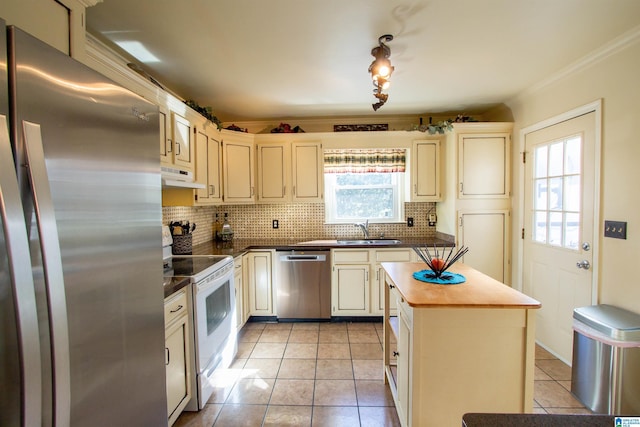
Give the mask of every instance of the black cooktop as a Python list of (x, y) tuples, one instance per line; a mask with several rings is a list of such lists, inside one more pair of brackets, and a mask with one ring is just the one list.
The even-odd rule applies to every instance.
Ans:
[(229, 258), (228, 256), (216, 255), (211, 255), (209, 256), (175, 256), (171, 257), (171, 262), (168, 270), (165, 270), (165, 275), (178, 276), (195, 276), (211, 268), (211, 272), (215, 270), (214, 266), (218, 263)]

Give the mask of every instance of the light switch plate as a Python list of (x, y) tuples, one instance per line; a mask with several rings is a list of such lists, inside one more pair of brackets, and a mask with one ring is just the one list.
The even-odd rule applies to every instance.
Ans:
[(413, 217), (408, 217), (407, 220), (407, 226), (409, 227), (413, 227), (414, 225), (414, 221)]
[(622, 239), (627, 239), (627, 221), (613, 221), (605, 220), (604, 227), (604, 236), (613, 238)]

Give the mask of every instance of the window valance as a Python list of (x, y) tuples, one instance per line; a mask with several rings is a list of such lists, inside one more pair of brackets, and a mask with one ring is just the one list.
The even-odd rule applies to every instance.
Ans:
[(406, 156), (406, 150), (399, 148), (385, 148), (381, 149), (328, 149), (324, 151), (324, 173), (382, 173), (405, 172)]

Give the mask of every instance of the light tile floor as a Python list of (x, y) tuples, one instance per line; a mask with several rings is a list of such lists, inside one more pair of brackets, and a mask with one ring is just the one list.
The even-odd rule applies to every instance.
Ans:
[(534, 413), (567, 414), (591, 414), (591, 411), (583, 406), (570, 392), (571, 388), (571, 368), (566, 364), (541, 347), (536, 345), (534, 384)]
[[(204, 409), (199, 412), (184, 412), (173, 426), (179, 427), (270, 426), (400, 426), (390, 391), (383, 381), (382, 350), (382, 323), (342, 323), (247, 323), (241, 332), (237, 357), (230, 369), (220, 372), (216, 382), (218, 386)], [(534, 395), (534, 413), (590, 413), (570, 393), (570, 368), (542, 348), (537, 347)]]

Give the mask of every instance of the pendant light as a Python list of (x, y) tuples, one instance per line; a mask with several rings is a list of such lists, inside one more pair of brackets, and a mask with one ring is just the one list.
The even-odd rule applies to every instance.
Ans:
[(379, 101), (371, 105), (376, 112), (388, 99), (388, 94), (383, 93), (390, 85), (390, 77), (394, 70), (389, 59), (391, 53), (389, 48), (385, 43), (393, 40), (393, 36), (388, 34), (379, 37), (379, 45), (375, 47), (371, 50), (371, 54), (375, 58), (369, 67), (369, 72), (371, 76), (374, 87), (373, 94)]

